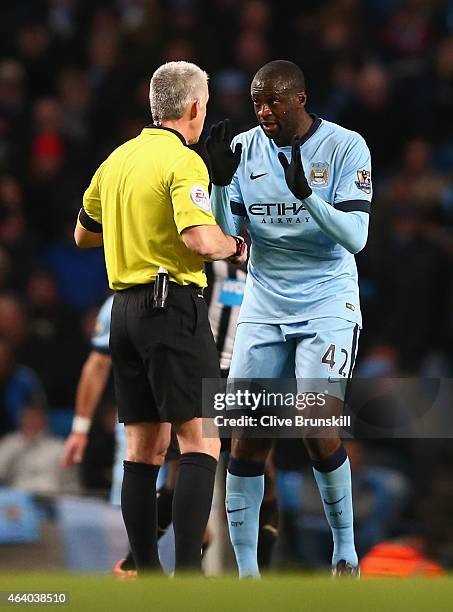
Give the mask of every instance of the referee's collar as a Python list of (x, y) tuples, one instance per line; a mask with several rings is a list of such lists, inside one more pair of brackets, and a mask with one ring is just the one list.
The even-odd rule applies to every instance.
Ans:
[(176, 130), (172, 128), (154, 124), (149, 124), (144, 127), (147, 129), (157, 129), (166, 131), (170, 132), (174, 134), (180, 139), (184, 146), (188, 146), (185, 139), (181, 133)]

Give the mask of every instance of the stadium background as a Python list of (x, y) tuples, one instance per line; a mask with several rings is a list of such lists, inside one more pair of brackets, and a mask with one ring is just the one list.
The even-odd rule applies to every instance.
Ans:
[[(164, 61), (183, 59), (196, 62), (210, 73), (211, 96), (206, 125), (230, 116), (235, 134), (255, 125), (248, 89), (253, 72), (267, 61), (278, 58), (292, 59), (305, 69), (310, 111), (362, 133), (372, 151), (375, 193), (368, 247), (357, 257), (364, 318), (357, 374), (370, 377), (393, 376), (453, 376), (453, 265), (453, 4), (445, 0), (334, 0), (329, 2), (242, 0), (120, 0), (111, 2), (72, 0), (17, 0), (1, 3), (0, 18), (0, 430), (0, 457), (6, 436), (17, 430), (24, 407), (44, 405), (50, 429), (49, 452), (35, 464), (0, 465), (0, 483), (13, 487), (24, 479), (36, 497), (0, 496), (2, 554), (0, 567), (34, 567), (38, 560), (49, 567), (66, 567), (99, 569), (108, 564), (104, 529), (110, 515), (92, 496), (106, 497), (112, 460), (114, 417), (111, 394), (105, 397), (80, 474), (62, 476), (51, 469), (61, 445), (57, 438), (68, 432), (79, 371), (87, 354), (97, 309), (108, 293), (102, 251), (79, 251), (73, 243), (72, 232), (81, 197), (95, 168), (115, 146), (136, 135), (149, 120), (148, 88), (151, 72)], [(348, 448), (354, 465), (359, 549), (362, 554), (375, 542), (402, 536), (424, 538), (431, 557), (448, 567), (453, 566), (452, 487), (453, 451), (449, 440), (409, 440), (351, 441)], [(328, 557), (328, 536), (309, 481), (306, 462), (301, 458), (299, 472), (279, 464), (279, 492), (284, 526), (275, 561), (278, 567), (319, 567)], [(82, 502), (59, 495), (70, 491), (87, 496), (88, 514), (104, 513), (97, 524), (76, 525), (92, 535), (97, 547), (88, 561), (71, 536), (74, 526), (68, 518), (82, 511)], [(32, 408), (22, 429), (46, 430), (45, 418)], [(17, 543), (10, 542), (14, 523)]]

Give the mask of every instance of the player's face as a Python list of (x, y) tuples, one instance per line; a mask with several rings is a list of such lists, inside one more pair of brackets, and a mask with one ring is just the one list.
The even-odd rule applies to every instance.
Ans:
[(285, 87), (258, 81), (253, 81), (251, 89), (251, 95), (254, 106), (255, 113), (260, 126), (268, 137), (274, 140), (277, 146), (283, 146), (290, 145), (293, 136), (297, 134), (300, 117), (300, 113), (304, 110), (305, 98), (305, 94), (298, 93), (287, 89)]

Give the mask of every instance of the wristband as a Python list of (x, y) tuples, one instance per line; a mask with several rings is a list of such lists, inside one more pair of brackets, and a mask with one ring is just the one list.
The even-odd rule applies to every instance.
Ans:
[(243, 237), (242, 236), (238, 236), (232, 235), (234, 236), (230, 236), (236, 241), (236, 252), (230, 257), (239, 257), (243, 254), (245, 247), (245, 241)]
[(91, 425), (92, 419), (88, 417), (83, 416), (75, 415), (73, 419), (72, 428), (72, 433), (85, 434), (89, 432)]

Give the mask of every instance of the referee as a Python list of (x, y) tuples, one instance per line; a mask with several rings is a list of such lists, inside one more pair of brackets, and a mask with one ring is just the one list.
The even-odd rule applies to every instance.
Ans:
[(219, 377), (219, 362), (203, 296), (206, 279), (203, 260), (227, 259), (240, 265), (246, 258), (246, 246), (241, 238), (224, 235), (212, 215), (208, 193), (208, 172), (201, 158), (186, 146), (197, 142), (203, 129), (208, 98), (207, 74), (194, 64), (183, 62), (170, 62), (157, 69), (150, 83), (150, 105), (155, 123), (143, 129), (140, 135), (117, 148), (97, 170), (84, 196), (75, 231), (75, 242), (82, 248), (103, 245), (110, 287), (116, 291), (112, 309), (110, 344), (120, 422), (125, 424), (127, 440), (127, 457), (124, 463), (121, 506), (133, 556), (138, 570), (152, 570), (159, 566), (157, 545), (156, 478), (169, 444), (171, 424), (177, 433), (181, 453), (180, 468), (173, 501), (173, 519), (175, 535), (176, 571), (200, 569), (203, 536), (211, 508), (214, 480), (220, 445), (219, 440), (202, 436), (201, 379)]

